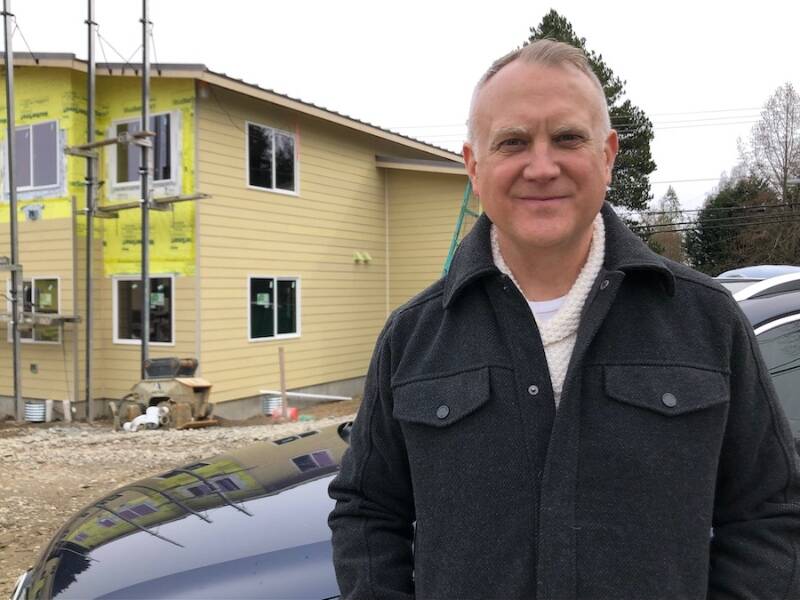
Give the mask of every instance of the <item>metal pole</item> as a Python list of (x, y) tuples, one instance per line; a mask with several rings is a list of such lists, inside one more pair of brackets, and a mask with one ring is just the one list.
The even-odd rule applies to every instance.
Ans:
[[(92, 363), (93, 359), (93, 270), (94, 216), (96, 205), (96, 157), (89, 157), (86, 161), (86, 274), (85, 369), (85, 387), (86, 417), (89, 422), (93, 422), (95, 415), (93, 397)], [(95, 21), (95, 0), (88, 0), (88, 17), (86, 21), (88, 28), (87, 116), (87, 143), (92, 144), (95, 139), (95, 110), (96, 76), (95, 43), (97, 23)]]
[[(141, 146), (141, 163), (140, 167), (141, 181), (141, 285), (142, 289), (141, 342), (141, 378), (145, 377), (144, 366), (149, 354), (148, 350), (150, 327), (149, 235), (149, 171), (150, 147), (146, 144)], [(149, 106), (150, 86), (149, 41), (151, 24), (149, 20), (148, 9), (148, 0), (142, 0), (142, 7), (142, 102), (141, 131), (149, 131)]]
[(10, 0), (3, 0), (3, 7), (5, 48), (6, 80), (7, 132), (8, 182), (9, 190), (10, 230), (10, 260), (12, 268), (11, 273), (11, 297), (12, 311), (11, 324), (12, 330), (13, 384), (17, 421), (22, 421), (24, 417), (24, 404), (21, 392), (21, 353), (19, 323), (21, 318), (20, 301), (22, 294), (21, 269), (19, 265), (18, 246), (17, 196), (14, 175), (14, 165), (15, 117), (13, 71), (13, 55), (10, 4)]

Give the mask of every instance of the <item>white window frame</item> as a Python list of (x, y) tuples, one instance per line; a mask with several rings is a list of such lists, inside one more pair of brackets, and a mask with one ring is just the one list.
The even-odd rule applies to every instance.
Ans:
[[(246, 288), (247, 336), (249, 342), (266, 342), (296, 338), (301, 337), (301, 280), (299, 276), (283, 276), (255, 274), (249, 274), (247, 278)], [(274, 335), (269, 337), (259, 337), (255, 338), (251, 337), (251, 300), (250, 296), (251, 282), (254, 279), (273, 279), (275, 282), (275, 308), (273, 312), (274, 319), (273, 326)], [(295, 298), (296, 322), (296, 332), (288, 334), (278, 334), (277, 319), (278, 319), (277, 296), (277, 281), (294, 281), (296, 284)]]
[[(65, 166), (62, 133), (57, 118), (48, 120), (17, 126), (14, 132), (30, 128), (31, 177), (33, 177), (33, 141), (32, 128), (37, 125), (54, 123), (56, 128), (56, 150), (57, 180), (56, 184), (21, 186), (17, 185), (16, 189), (21, 201), (42, 196), (40, 192), (53, 192), (47, 195), (61, 195), (61, 189), (64, 182), (64, 170)], [(3, 157), (3, 184), (4, 192), (2, 196), (2, 202), (8, 202), (9, 191), (8, 170), (8, 140), (2, 145)]]
[[(61, 314), (61, 293), (62, 289), (60, 276), (54, 275), (37, 275), (35, 276), (23, 276), (23, 281), (27, 280), (31, 282), (32, 290), (32, 298), (33, 312), (35, 315), (36, 293), (35, 281), (40, 280), (56, 280), (58, 291), (58, 299), (57, 314)], [(29, 344), (60, 345), (63, 343), (62, 327), (58, 325), (59, 337), (58, 341), (54, 341), (36, 340), (33, 330), (31, 339), (25, 338), (21, 338), (21, 343)], [(10, 298), (12, 281), (9, 277), (6, 281), (7, 299), (7, 312), (12, 313), (12, 305)], [(13, 342), (12, 328), (9, 322), (7, 333), (7, 340), (9, 343)], [(23, 303), (23, 297), (18, 300)], [(53, 314), (51, 313), (40, 313), (43, 314)], [(35, 330), (36, 325), (32, 326)]]
[[(118, 282), (123, 281), (141, 281), (141, 274), (126, 274), (112, 276), (112, 328), (113, 344), (141, 346), (142, 340), (125, 339), (119, 337), (118, 324), (119, 311), (118, 302)], [(171, 322), (171, 342), (149, 342), (149, 346), (154, 346), (171, 347), (176, 345), (176, 298), (177, 296), (175, 283), (176, 277), (173, 273), (155, 273), (149, 275), (151, 281), (155, 278), (167, 278), (171, 280), (171, 287), (172, 293), (170, 310), (172, 315)]]
[[(170, 179), (150, 181), (152, 189), (163, 194), (172, 194), (176, 195), (180, 192), (181, 176), (183, 165), (180, 143), (182, 130), (181, 111), (161, 111), (150, 114), (151, 118), (166, 115), (170, 117), (170, 143), (171, 173)], [(141, 183), (139, 178), (129, 182), (120, 182), (116, 181), (117, 171), (118, 144), (111, 144), (108, 151), (107, 169), (112, 199), (127, 199), (132, 192), (138, 198)], [(112, 121), (108, 133), (109, 137), (117, 137), (117, 127), (122, 124), (141, 123), (141, 118), (126, 118)], [(140, 147), (134, 144), (129, 144), (129, 151), (140, 151)], [(154, 153), (150, 151), (150, 168), (153, 169)]]
[[(245, 120), (244, 136), (245, 150), (245, 185), (249, 189), (270, 193), (274, 193), (297, 197), (300, 195), (299, 184), (299, 169), (297, 135), (295, 133), (275, 127), (253, 121)], [(274, 137), (273, 140), (272, 166), (273, 184), (273, 188), (266, 188), (250, 184), (249, 178), (250, 172), (249, 165), (250, 161), (249, 156), (249, 126), (252, 125), (273, 131), (273, 133), (279, 133), (291, 137), (294, 143), (294, 154), (293, 158), (294, 170), (294, 190), (285, 190), (274, 187), (274, 183), (276, 175)]]

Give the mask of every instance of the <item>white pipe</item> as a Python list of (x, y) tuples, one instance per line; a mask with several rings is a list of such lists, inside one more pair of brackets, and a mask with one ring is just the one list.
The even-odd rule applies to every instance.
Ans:
[[(290, 397), (330, 400), (352, 400), (352, 397), (317, 394), (294, 392), (286, 392), (286, 395)], [(280, 395), (281, 391), (267, 390), (262, 390), (258, 390), (261, 395)]]

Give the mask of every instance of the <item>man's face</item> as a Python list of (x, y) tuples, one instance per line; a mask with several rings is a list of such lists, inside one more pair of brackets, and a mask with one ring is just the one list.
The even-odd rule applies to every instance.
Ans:
[(497, 228), (501, 247), (522, 253), (545, 249), (587, 248), (591, 237), (593, 220), (602, 206), (618, 146), (616, 132), (605, 133), (600, 94), (585, 75), (572, 66), (552, 67), (515, 61), (501, 69), (483, 88), (477, 97), (474, 114), (474, 140), (464, 145), (465, 162), (475, 191), (480, 198), (483, 208)]

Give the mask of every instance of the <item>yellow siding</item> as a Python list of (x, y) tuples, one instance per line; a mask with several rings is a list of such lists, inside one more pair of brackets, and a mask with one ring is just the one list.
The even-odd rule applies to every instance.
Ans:
[[(389, 208), (389, 300), (391, 308), (395, 308), (432, 283), (440, 277), (454, 230), (467, 180), (466, 176), (394, 170), (388, 170)], [(467, 228), (471, 225), (472, 219), (467, 219)]]
[[(374, 342), (385, 318), (386, 265), (384, 175), (375, 166), (375, 148), (368, 137), (215, 88), (206, 100), (198, 100), (199, 189), (214, 196), (197, 205), (200, 213), (198, 261), (202, 285), (202, 363), (204, 376), (214, 383), (213, 400), (219, 401), (255, 395), (259, 389), (279, 387), (278, 346), (285, 347), (287, 384), (294, 388), (364, 375)], [(299, 193), (292, 195), (247, 188), (246, 155), (246, 120), (294, 133), (297, 141)], [(248, 275), (300, 277), (300, 338), (248, 342)], [(367, 265), (353, 263), (353, 252), (368, 252), (373, 260)]]
[[(19, 235), (20, 261), (24, 268), (23, 278), (38, 277), (54, 277), (59, 279), (59, 292), (60, 314), (70, 315), (73, 311), (72, 249), (72, 236), (71, 219), (55, 219), (54, 220), (24, 221), (19, 223)], [(21, 364), (22, 392), (25, 397), (49, 399), (70, 399), (73, 384), (72, 345), (74, 325), (64, 325), (61, 343), (34, 343), (24, 342), (21, 346)], [(13, 395), (12, 364), (12, 348), (8, 334), (10, 327), (4, 323), (0, 329), (0, 363), (5, 374), (0, 379), (0, 395)], [(1, 227), (0, 232), (0, 254), (10, 256), (9, 234), (8, 227)], [(2, 292), (6, 291), (10, 275), (7, 271), (2, 276)], [(5, 300), (2, 304), (2, 312), (6, 312), (7, 306)]]
[[(160, 82), (154, 79), (154, 110), (181, 113), (182, 193), (205, 192), (212, 198), (178, 205), (175, 213), (154, 213), (154, 221), (197, 220), (192, 227), (195, 266), (174, 278), (175, 337), (173, 346), (150, 345), (150, 356), (198, 357), (202, 375), (213, 383), (212, 399), (217, 402), (252, 396), (261, 388), (278, 388), (278, 346), (285, 348), (288, 386), (294, 388), (364, 376), (374, 343), (389, 311), (439, 277), (467, 178), (458, 175), (377, 169), (375, 154), (412, 158), (433, 158), (424, 153), (209, 85), (196, 98), (190, 81)], [(46, 218), (32, 223), (20, 218), (21, 259), (26, 275), (59, 277), (61, 313), (85, 315), (85, 217), (78, 217), (78, 238), (73, 244), (70, 197), (75, 194), (79, 208), (84, 202), (84, 160), (67, 157), (65, 197), (43, 199)], [(133, 235), (140, 212), (130, 210), (119, 219), (96, 220), (94, 243), (94, 398), (120, 398), (139, 378), (140, 346), (113, 342), (113, 273), (137, 272), (135, 251), (124, 265), (110, 253), (108, 244)], [(78, 337), (79, 401), (84, 398), (84, 323), (64, 326), (61, 344), (23, 344), (23, 395), (33, 398), (71, 398), (74, 394), (73, 340)], [(297, 147), (298, 189), (296, 194), (275, 193), (247, 187), (246, 120), (294, 133)], [(248, 276), (298, 277), (300, 281), (299, 336), (289, 339), (248, 341)], [(63, 70), (25, 68), (17, 82), (23, 108), (47, 91), (53, 99), (42, 119), (58, 118), (67, 144), (76, 145), (85, 141), (85, 74)], [(98, 136), (106, 136), (114, 119), (136, 115), (139, 79), (131, 77), (101, 77), (98, 82)], [(11, 345), (0, 338), (0, 364), (9, 375), (0, 379), (0, 395), (11, 395)], [(8, 255), (8, 226), (0, 227), (0, 255)], [(152, 276), (164, 275), (157, 253), (153, 255)], [(354, 263), (355, 252), (370, 254), (370, 264)], [(101, 178), (109, 180), (109, 161), (101, 159)], [(23, 117), (34, 123), (36, 111), (26, 110)], [(78, 265), (77, 280), (72, 277), (74, 254)]]

